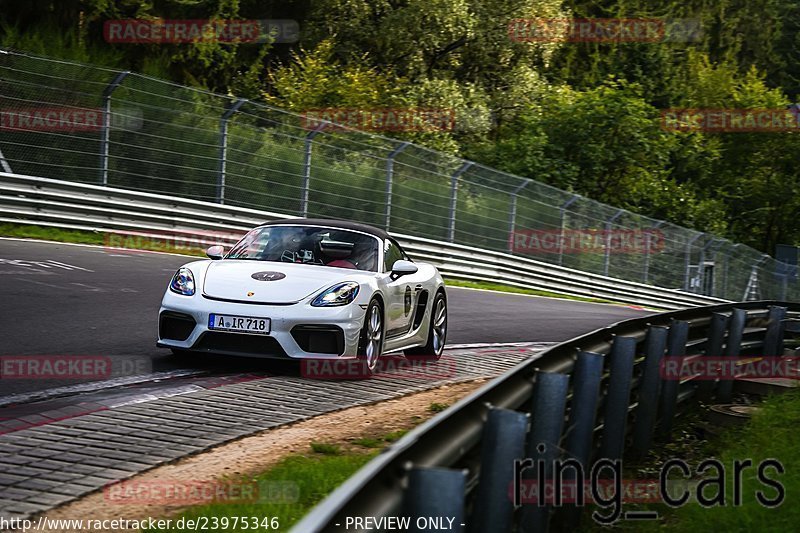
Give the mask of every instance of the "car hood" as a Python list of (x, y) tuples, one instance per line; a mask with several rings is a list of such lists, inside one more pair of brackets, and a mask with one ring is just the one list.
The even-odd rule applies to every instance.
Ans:
[(202, 293), (208, 297), (252, 303), (264, 303), (285, 304), (297, 302), (322, 290), (338, 282), (347, 281), (357, 281), (367, 273), (363, 272), (323, 266), (248, 260), (220, 260), (211, 262), (206, 271)]

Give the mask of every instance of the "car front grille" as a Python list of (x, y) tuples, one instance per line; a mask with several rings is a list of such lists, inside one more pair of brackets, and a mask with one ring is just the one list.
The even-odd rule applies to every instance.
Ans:
[(275, 337), (265, 335), (242, 334), (211, 331), (204, 333), (192, 349), (194, 351), (215, 352), (233, 354), (270, 356), (278, 358), (289, 358)]

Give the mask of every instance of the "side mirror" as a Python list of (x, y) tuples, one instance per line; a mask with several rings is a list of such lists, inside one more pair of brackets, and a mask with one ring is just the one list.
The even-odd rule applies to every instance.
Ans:
[(206, 254), (209, 258), (213, 260), (217, 260), (222, 259), (225, 253), (224, 247), (221, 245), (214, 245), (207, 248)]
[(416, 273), (418, 269), (417, 265), (409, 261), (405, 260), (398, 260), (393, 264), (392, 269), (391, 275), (392, 279), (397, 279), (403, 276), (412, 274)]

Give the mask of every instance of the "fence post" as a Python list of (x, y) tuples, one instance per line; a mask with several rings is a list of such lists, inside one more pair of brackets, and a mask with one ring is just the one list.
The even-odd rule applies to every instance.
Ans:
[(225, 194), (226, 168), (227, 160), (227, 149), (228, 127), (228, 122), (230, 118), (247, 100), (245, 99), (238, 99), (229, 105), (220, 118), (219, 160), (218, 161), (218, 174), (216, 190), (216, 203), (224, 204)]
[(690, 270), (691, 256), (691, 249), (694, 244), (698, 239), (704, 235), (702, 232), (697, 234), (688, 241), (686, 246), (685, 253), (685, 271), (684, 288), (685, 292), (691, 292), (691, 285), (690, 280), (691, 274)]
[(563, 257), (565, 234), (565, 220), (566, 210), (576, 201), (581, 197), (578, 195), (572, 195), (568, 200), (561, 205), (559, 209), (560, 217), (559, 249), (558, 261), (558, 265), (562, 265)]
[(511, 531), (514, 508), (513, 502), (509, 495), (509, 490), (514, 480), (514, 462), (523, 458), (528, 419), (527, 415), (512, 410), (492, 408), (489, 412), (483, 431), (481, 446), (479, 479), (476, 491), (476, 501), (480, 503), (474, 507), (470, 518), (469, 529), (470, 533), (483, 533), (489, 531)]
[[(708, 357), (717, 358), (721, 357), (725, 334), (729, 321), (729, 316), (719, 313), (713, 313), (710, 324), (707, 343), (704, 352), (704, 357)], [(697, 391), (698, 399), (702, 401), (706, 401), (712, 396), (715, 384), (714, 380), (704, 379), (699, 383)]]
[[(704, 265), (706, 257), (706, 253), (710, 251), (713, 252), (721, 241), (713, 236), (703, 247), (700, 253), (700, 257), (698, 265), (699, 282), (700, 288), (700, 292), (702, 295), (705, 282), (705, 267)], [(712, 285), (710, 293), (706, 295), (711, 296), (713, 293), (713, 278), (712, 281)]]
[[(643, 283), (647, 284), (649, 281), (649, 272), (651, 255), (652, 237), (651, 233), (648, 231), (646, 240), (645, 255), (643, 269)], [(651, 230), (656, 230), (666, 222), (659, 220), (652, 226)]]
[[(544, 462), (545, 479), (552, 478), (553, 463), (560, 455), (560, 439), (564, 424), (564, 416), (569, 384), (569, 374), (536, 372), (531, 410), (532, 417), (526, 457), (534, 460), (536, 464)], [(542, 533), (547, 531), (550, 506), (523, 502), (523, 507), (520, 525), (520, 532), (538, 532)], [(538, 480), (537, 493), (545, 487), (545, 480)], [(533, 475), (523, 476), (523, 480), (533, 479)]]
[(612, 216), (606, 220), (605, 225), (606, 234), (605, 239), (605, 246), (604, 263), (603, 276), (609, 276), (610, 258), (611, 226), (625, 211), (620, 209)]
[(637, 340), (633, 337), (627, 337), (615, 336), (609, 358), (609, 379), (607, 388), (603, 427), (601, 451), (600, 457), (615, 460), (621, 460), (624, 449), (626, 424), (630, 402), (630, 394)]
[(513, 252), (513, 243), (515, 227), (515, 222), (517, 211), (517, 206), (518, 194), (533, 181), (527, 178), (523, 183), (516, 187), (511, 194), (511, 203), (509, 225), (509, 234), (508, 251)]
[(643, 371), (639, 382), (638, 393), (638, 403), (635, 413), (635, 424), (633, 430), (632, 451), (635, 456), (642, 457), (648, 452), (651, 442), (653, 429), (655, 425), (661, 381), (660, 376), (660, 366), (666, 347), (668, 330), (664, 327), (651, 325), (648, 329), (646, 341), (646, 353)]
[(730, 264), (732, 256), (734, 252), (738, 247), (742, 245), (741, 243), (735, 243), (725, 254), (725, 262), (724, 279), (723, 283), (722, 292), (719, 296), (722, 298), (726, 298), (730, 273)]
[(108, 186), (109, 149), (111, 121), (111, 95), (122, 82), (126, 76), (130, 74), (130, 71), (120, 71), (108, 86), (106, 86), (102, 93), (103, 101), (103, 117), (101, 127), (100, 152), (100, 177), (99, 181), (102, 186)]
[(741, 301), (756, 301), (761, 299), (761, 290), (759, 286), (761, 282), (759, 278), (759, 271), (762, 264), (771, 257), (766, 254), (762, 254), (762, 257), (753, 265), (749, 279), (743, 296)]
[(475, 164), (471, 161), (467, 161), (457, 170), (451, 175), (451, 192), (450, 205), (449, 220), (448, 239), (450, 243), (454, 242), (455, 233), (456, 213), (457, 202), (458, 184), (459, 177), (471, 167)]
[(394, 165), (394, 158), (408, 146), (410, 145), (410, 142), (403, 142), (391, 151), (386, 160), (386, 195), (385, 218), (385, 230), (389, 231), (390, 227), (392, 196)]
[(781, 284), (780, 301), (786, 301), (787, 297), (788, 286), (789, 272), (787, 266), (786, 270), (781, 277)]
[[(743, 334), (747, 319), (747, 311), (743, 309), (733, 309), (728, 335), (726, 341), (724, 357), (729, 358), (736, 358), (739, 356)], [(731, 400), (734, 380), (732, 377), (728, 379), (721, 379), (717, 391), (717, 397), (719, 401), (728, 402)]]
[(404, 498), (405, 515), (411, 517), (410, 531), (429, 531), (416, 526), (416, 519), (422, 517), (446, 517), (453, 520), (451, 531), (458, 532), (463, 531), (464, 515), (464, 501), (466, 489), (466, 471), (441, 468), (414, 468), (409, 472), (408, 481), (408, 486), (405, 491)]
[(301, 202), (300, 210), (303, 217), (307, 217), (308, 213), (309, 195), (310, 186), (311, 168), (312, 142), (314, 137), (321, 132), (328, 125), (328, 121), (322, 121), (316, 128), (307, 134), (305, 138), (303, 172), (303, 178)]
[[(676, 407), (679, 390), (680, 381), (677, 376), (670, 376), (668, 379), (664, 380), (661, 392), (661, 412), (659, 428), (659, 436), (664, 439), (668, 439), (671, 433)], [(673, 320), (669, 328), (667, 352), (666, 353), (667, 357), (681, 357), (685, 356), (689, 330), (689, 323), (685, 321), (681, 321)]]

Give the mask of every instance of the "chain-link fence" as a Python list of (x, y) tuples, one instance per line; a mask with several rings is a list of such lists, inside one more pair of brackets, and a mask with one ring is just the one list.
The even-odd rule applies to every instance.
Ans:
[(106, 185), (299, 215), (357, 220), (400, 233), (512, 253), (589, 272), (734, 300), (764, 298), (783, 299), (800, 297), (796, 268), (789, 267), (747, 246), (619, 209), (533, 181), (406, 142), (323, 123), (311, 124), (305, 117), (253, 102), (193, 89), (143, 75), (0, 50), (0, 163), (6, 172)]

